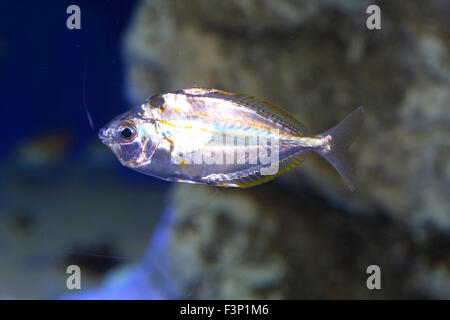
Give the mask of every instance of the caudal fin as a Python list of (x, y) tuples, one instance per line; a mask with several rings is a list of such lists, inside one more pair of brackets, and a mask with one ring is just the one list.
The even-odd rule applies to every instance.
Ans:
[(321, 150), (315, 150), (324, 158), (337, 170), (344, 182), (350, 189), (351, 191), (355, 190), (352, 180), (353, 165), (348, 153), (348, 148), (359, 135), (364, 122), (365, 115), (365, 111), (363, 107), (360, 107), (348, 115), (338, 124), (336, 126), (320, 135), (321, 136), (329, 139), (329, 145)]

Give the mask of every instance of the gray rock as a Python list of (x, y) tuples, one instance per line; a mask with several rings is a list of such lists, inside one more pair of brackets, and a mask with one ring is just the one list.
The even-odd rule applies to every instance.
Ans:
[[(244, 190), (213, 188), (206, 186), (178, 184), (172, 191), (170, 198), (172, 204), (173, 224), (169, 226), (168, 242), (159, 251), (158, 260), (165, 261), (171, 266), (171, 281), (177, 284), (179, 297), (199, 299), (250, 299), (347, 298), (351, 299), (450, 298), (450, 274), (448, 270), (450, 242), (448, 235), (432, 229), (433, 237), (419, 237), (411, 230), (380, 212), (370, 215), (346, 212), (335, 205), (305, 191), (299, 194), (283, 188), (275, 183)], [(381, 267), (381, 290), (367, 290), (366, 283), (368, 276), (367, 267), (374, 264)]]
[[(167, 254), (182, 295), (197, 298), (297, 298), (449, 297), (449, 286), (450, 178), (449, 58), (449, 1), (381, 1), (382, 30), (366, 29), (368, 1), (269, 1), (243, 0), (179, 1), (148, 0), (140, 3), (124, 38), (123, 49), (126, 65), (126, 91), (131, 105), (138, 105), (153, 93), (195, 86), (202, 86), (251, 94), (279, 105), (307, 125), (311, 133), (320, 133), (330, 128), (360, 104), (367, 108), (367, 119), (363, 134), (351, 149), (356, 165), (356, 192), (349, 193), (331, 166), (317, 156), (311, 155), (297, 172), (289, 172), (268, 185), (249, 190), (216, 190), (207, 187), (176, 185), (172, 199), (176, 214)], [(365, 288), (365, 268), (371, 264), (380, 264), (386, 281), (381, 294)], [(440, 249), (435, 253), (436, 240)]]
[[(99, 288), (82, 292), (77, 295), (63, 297), (69, 299), (306, 299), (385, 299), (450, 298), (450, 276), (448, 268), (450, 243), (448, 235), (435, 230), (427, 233), (435, 236), (418, 237), (416, 233), (381, 212), (371, 215), (345, 212), (334, 204), (305, 191), (300, 195), (275, 183), (242, 191), (233, 189), (217, 189), (206, 186), (180, 184), (173, 188), (166, 208), (142, 262), (136, 266), (121, 268), (112, 272)], [(367, 267), (371, 265), (378, 265), (381, 270), (381, 290), (368, 290), (366, 283), (368, 276)]]
[[(155, 92), (194, 86), (214, 87), (235, 92), (243, 92), (269, 100), (288, 110), (309, 127), (312, 133), (319, 133), (334, 125), (348, 113), (361, 104), (367, 108), (367, 122), (364, 133), (353, 148), (356, 167), (357, 193), (350, 195), (333, 170), (327, 163), (314, 157), (306, 161), (301, 169), (328, 195), (349, 200), (367, 209), (382, 206), (394, 215), (412, 222), (430, 221), (443, 228), (450, 228), (448, 149), (449, 125), (448, 105), (450, 101), (448, 91), (449, 74), (447, 20), (442, 13), (450, 5), (441, 1), (429, 2), (426, 6), (417, 2), (388, 2), (382, 4), (382, 30), (368, 31), (365, 26), (367, 2), (355, 1), (166, 1), (154, 0), (141, 3), (126, 34), (124, 46), (127, 68), (127, 93), (132, 104), (136, 105)], [(432, 15), (435, 19), (419, 17), (420, 11)]]

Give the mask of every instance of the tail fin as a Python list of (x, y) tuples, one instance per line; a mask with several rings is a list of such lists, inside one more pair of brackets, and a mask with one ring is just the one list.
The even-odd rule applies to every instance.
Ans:
[(324, 158), (337, 170), (344, 182), (352, 192), (355, 190), (352, 180), (352, 175), (353, 167), (352, 162), (348, 154), (348, 148), (358, 136), (364, 123), (365, 112), (363, 107), (359, 107), (345, 118), (338, 124), (336, 126), (320, 135), (320, 136), (329, 138), (329, 146), (317, 151)]

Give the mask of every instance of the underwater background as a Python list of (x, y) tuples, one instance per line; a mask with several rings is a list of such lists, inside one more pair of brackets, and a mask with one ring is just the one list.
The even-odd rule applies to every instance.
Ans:
[[(250, 0), (193, 0), (87, 1), (1, 1), (0, 6), (0, 89), (2, 117), (0, 160), (0, 299), (373, 299), (450, 298), (450, 121), (449, 2), (441, 0), (426, 1)], [(313, 133), (324, 132), (361, 104), (367, 109), (364, 132), (350, 149), (355, 162), (355, 192), (349, 192), (332, 167), (312, 153), (300, 167), (268, 183), (249, 189), (227, 189), (208, 186), (169, 183), (126, 169), (97, 137), (97, 131), (108, 121), (154, 94), (194, 86), (199, 86), (249, 94), (269, 101), (290, 112)], [(368, 6), (374, 4), (381, 8), (381, 29), (369, 30), (366, 25)], [(81, 270), (81, 289), (69, 290), (66, 284), (68, 265), (78, 265)], [(81, 9), (81, 29), (68, 29), (66, 8), (76, 4)], [(377, 265), (381, 272), (381, 289), (368, 290), (368, 266)]]

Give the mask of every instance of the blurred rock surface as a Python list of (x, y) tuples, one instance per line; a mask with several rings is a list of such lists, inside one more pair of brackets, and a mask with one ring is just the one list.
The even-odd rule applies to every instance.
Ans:
[[(232, 189), (215, 189), (206, 186), (179, 184), (171, 192), (168, 205), (164, 211), (160, 224), (140, 265), (115, 271), (104, 280), (104, 285), (95, 290), (84, 291), (77, 295), (66, 297), (72, 299), (313, 299), (385, 299), (450, 298), (448, 263), (448, 253), (450, 246), (449, 236), (435, 232), (433, 237), (419, 238), (410, 230), (382, 213), (373, 215), (349, 214), (325, 200), (305, 191), (299, 194), (273, 184), (269, 184), (243, 191)], [(368, 276), (367, 267), (375, 264), (381, 268), (381, 290), (367, 290), (366, 283)]]
[[(210, 188), (206, 186), (179, 185), (172, 190), (171, 200), (174, 205), (174, 216), (167, 245), (162, 256), (172, 268), (172, 281), (178, 284), (179, 292), (189, 298), (204, 299), (212, 298), (217, 299), (306, 299), (310, 298), (329, 299), (450, 298), (449, 256), (450, 242), (448, 235), (431, 230), (434, 237), (419, 238), (408, 228), (381, 212), (371, 215), (346, 212), (333, 204), (304, 190), (300, 194), (276, 185), (270, 184), (256, 188), (244, 190)], [(382, 290), (367, 290), (367, 267), (374, 264), (381, 268), (382, 278)]]
[(446, 1), (378, 1), (382, 14), (382, 29), (374, 31), (366, 29), (366, 9), (370, 1), (270, 1), (242, 0), (220, 1), (174, 1), (150, 0), (142, 1), (126, 34), (124, 45), (127, 93), (131, 103), (136, 106), (152, 93), (194, 86), (205, 86), (246, 93), (266, 99), (290, 111), (315, 134), (331, 127), (359, 105), (367, 107), (367, 120), (364, 133), (353, 147), (353, 155), (355, 159), (357, 192), (350, 195), (332, 168), (325, 162), (314, 156), (300, 168), (325, 192), (350, 201), (366, 209), (382, 207), (395, 216), (412, 223), (431, 222), (444, 229), (450, 229), (450, 206), (448, 202), (450, 186), (449, 82), (450, 76), (448, 31), (450, 26), (445, 12), (450, 12), (450, 3)]
[[(356, 166), (356, 192), (350, 194), (331, 167), (324, 161), (313, 155), (304, 162), (299, 174), (289, 173), (274, 183), (249, 190), (228, 190), (199, 186), (175, 185), (173, 192), (174, 220), (167, 250), (163, 255), (174, 268), (172, 276), (179, 287), (176, 291), (183, 298), (379, 298), (450, 297), (449, 246), (450, 218), (449, 192), (450, 188), (449, 103), (449, 21), (446, 13), (450, 8), (449, 1), (377, 1), (382, 13), (382, 30), (370, 31), (365, 26), (369, 1), (269, 1), (243, 0), (179, 1), (148, 0), (141, 2), (125, 35), (123, 48), (126, 65), (126, 91), (131, 105), (138, 105), (151, 94), (187, 87), (203, 86), (250, 94), (270, 101), (289, 111), (315, 134), (331, 127), (360, 104), (367, 108), (367, 121), (362, 135), (352, 148)], [(381, 266), (384, 281), (383, 292), (368, 291), (365, 286), (366, 268), (373, 263)]]

